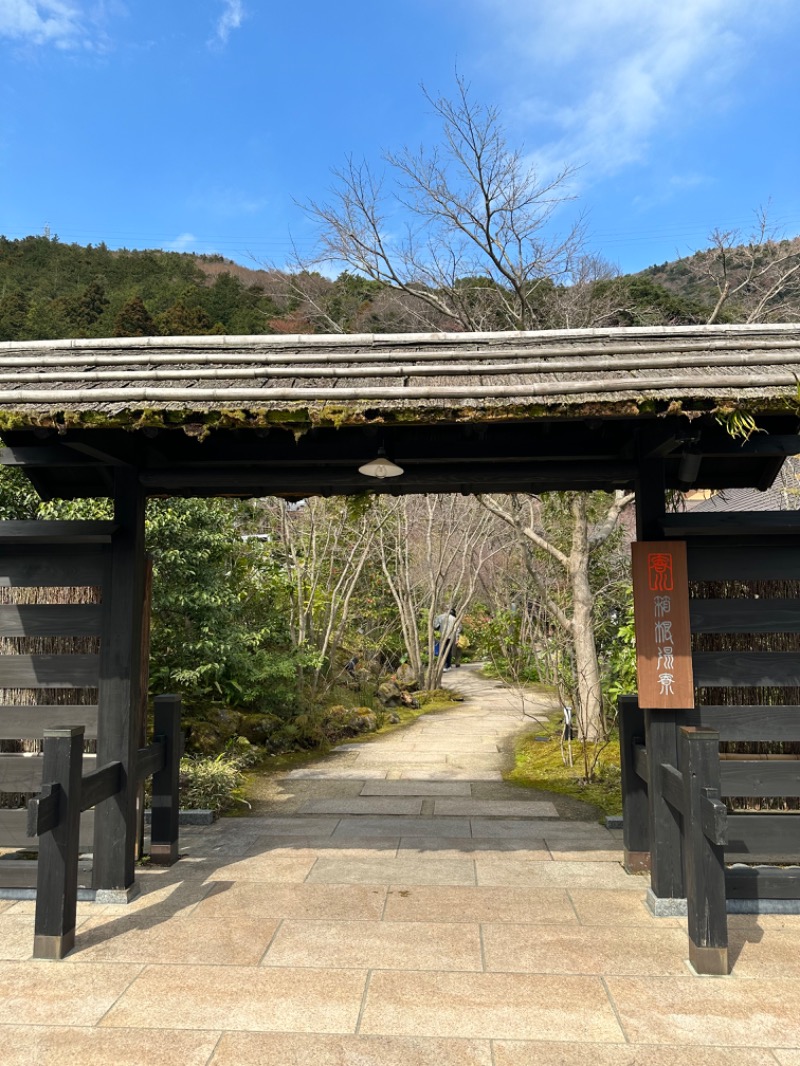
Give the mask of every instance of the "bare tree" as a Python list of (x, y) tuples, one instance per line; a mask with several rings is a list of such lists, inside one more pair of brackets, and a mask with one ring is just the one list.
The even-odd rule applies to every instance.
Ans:
[(353, 515), (341, 501), (312, 498), (293, 508), (282, 499), (266, 499), (261, 504), (271, 515), (271, 533), (281, 546), (291, 579), (291, 631), (295, 645), (314, 647), (318, 654), (317, 666), (311, 679), (312, 692), (317, 690), (323, 677), (333, 663), (341, 646), (349, 616), (350, 606), (380, 527), (380, 521), (372, 512)]
[(479, 497), (482, 505), (514, 530), (518, 537), (554, 562), (567, 580), (570, 594), (568, 600), (555, 595), (546, 578), (546, 571), (533, 565), (528, 555), (528, 572), (551, 622), (567, 635), (573, 657), (577, 703), (575, 716), (580, 737), (593, 744), (605, 735), (601, 675), (595, 633), (596, 586), (591, 573), (592, 557), (609, 539), (617, 527), (622, 514), (634, 498), (633, 494), (616, 491), (601, 515), (592, 520), (587, 507), (587, 495), (579, 493), (564, 494), (571, 514), (570, 542), (563, 547), (556, 541), (558, 533), (563, 538), (565, 530), (549, 531), (544, 527), (542, 503), (537, 497)]
[[(436, 147), (385, 153), (390, 187), (365, 164), (348, 157), (343, 167), (334, 171), (336, 182), (329, 202), (313, 201), (304, 207), (321, 228), (317, 263), (339, 263), (367, 277), (402, 290), (421, 303), (448, 328), (485, 329), (533, 329), (541, 326), (540, 297), (553, 280), (569, 281), (584, 236), (581, 221), (571, 224), (565, 234), (554, 236), (549, 225), (556, 211), (572, 198), (568, 186), (575, 170), (567, 165), (550, 177), (541, 178), (519, 150), (510, 147), (497, 109), (473, 101), (466, 81), (458, 76), (453, 99), (423, 94), (441, 123), (441, 138)], [(404, 226), (404, 234), (395, 240), (398, 225)]]
[[(397, 607), (403, 639), (410, 664), (420, 683), (427, 688), (437, 688), (441, 682), (442, 670), (457, 630), (475, 593), (482, 571), (491, 558), (505, 547), (506, 537), (498, 537), (496, 525), (489, 514), (476, 506), (473, 499), (456, 496), (427, 495), (382, 501), (382, 506), (391, 517), (380, 525), (378, 542), (383, 572)], [(434, 653), (434, 617), (452, 607), (456, 609), (456, 629), (444, 642), (437, 657)]]
[(698, 280), (710, 285), (715, 297), (713, 309), (707, 319), (708, 324), (716, 323), (727, 310), (736, 320), (748, 323), (763, 322), (775, 319), (786, 321), (796, 320), (800, 311), (800, 239), (784, 240), (769, 220), (767, 208), (757, 210), (755, 226), (745, 238), (739, 230), (714, 230), (710, 236), (711, 248), (686, 261)]

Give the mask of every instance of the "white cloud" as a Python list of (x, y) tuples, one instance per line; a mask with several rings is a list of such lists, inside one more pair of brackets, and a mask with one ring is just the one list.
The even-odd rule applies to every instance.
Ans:
[(51, 44), (63, 48), (76, 47), (85, 36), (84, 14), (78, 5), (60, 0), (0, 0), (0, 36), (38, 45)]
[(749, 0), (578, 0), (563, 0), (558, 6), (547, 0), (472, 0), (479, 7), (493, 16), (505, 54), (504, 71), (519, 70), (519, 75), (510, 75), (509, 94), (519, 98), (521, 115), (544, 125), (551, 141), (540, 163), (546, 166), (565, 160), (590, 163), (593, 172), (612, 172), (644, 158), (654, 134), (714, 113), (729, 93), (732, 76), (745, 65), (753, 37), (781, 23), (778, 8), (789, 9), (787, 0), (774, 0), (768, 15)]
[(194, 250), (198, 242), (198, 238), (190, 232), (186, 232), (181, 234), (173, 240), (166, 243), (165, 247), (169, 250), (180, 252), (190, 250)]
[(223, 0), (224, 9), (216, 25), (215, 42), (221, 44), (225, 44), (231, 32), (240, 27), (245, 17), (245, 12), (242, 0)]

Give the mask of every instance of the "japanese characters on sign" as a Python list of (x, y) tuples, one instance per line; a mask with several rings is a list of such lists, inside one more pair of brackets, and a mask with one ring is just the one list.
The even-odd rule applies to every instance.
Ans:
[(644, 708), (657, 709), (690, 708), (694, 706), (694, 687), (692, 671), (686, 545), (680, 541), (662, 542), (636, 542), (632, 545), (633, 557), (633, 580), (639, 705)]

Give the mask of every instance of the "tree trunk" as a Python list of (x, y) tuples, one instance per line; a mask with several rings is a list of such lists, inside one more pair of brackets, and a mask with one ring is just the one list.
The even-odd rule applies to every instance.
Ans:
[(589, 570), (591, 558), (585, 494), (576, 494), (572, 502), (573, 524), (573, 539), (569, 562), (569, 567), (573, 598), (572, 627), (572, 637), (575, 659), (576, 689), (578, 696), (578, 706), (575, 710), (580, 739), (591, 743), (601, 739), (604, 733), (604, 725), (602, 707), (602, 686), (593, 623), (593, 609), (594, 597), (591, 586)]

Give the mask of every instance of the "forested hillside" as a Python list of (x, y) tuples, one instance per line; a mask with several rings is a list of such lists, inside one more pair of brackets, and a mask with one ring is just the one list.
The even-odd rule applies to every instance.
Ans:
[[(116, 336), (346, 332), (405, 332), (430, 328), (430, 313), (423, 322), (411, 294), (345, 272), (332, 281), (318, 273), (287, 274), (274, 270), (250, 269), (219, 257), (160, 251), (113, 251), (103, 245), (83, 247), (43, 236), (12, 240), (0, 237), (0, 341)], [(777, 321), (795, 317), (800, 278), (785, 277), (800, 255), (800, 241), (764, 244), (748, 259), (747, 248), (727, 249), (727, 260), (719, 247), (633, 275), (619, 276), (606, 264), (588, 260), (578, 268), (570, 285), (538, 281), (534, 303), (539, 328), (701, 323), (712, 320), (734, 321), (746, 319), (757, 281), (765, 287), (764, 267), (781, 268), (781, 285), (762, 310)], [(491, 303), (493, 282), (478, 276), (461, 281), (465, 303)], [(734, 282), (719, 310), (720, 286), (730, 275)], [(459, 329), (464, 327), (442, 316), (438, 328)], [(759, 275), (737, 289), (749, 266)]]

